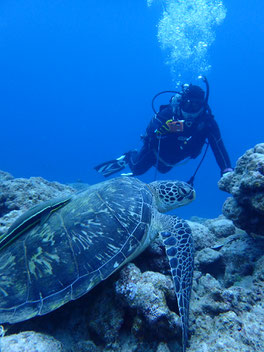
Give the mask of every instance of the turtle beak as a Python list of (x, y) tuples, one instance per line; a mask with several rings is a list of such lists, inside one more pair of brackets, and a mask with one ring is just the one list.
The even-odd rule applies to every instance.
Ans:
[(194, 189), (190, 192), (190, 193), (188, 197), (188, 199), (192, 200), (192, 201), (196, 199), (196, 193)]

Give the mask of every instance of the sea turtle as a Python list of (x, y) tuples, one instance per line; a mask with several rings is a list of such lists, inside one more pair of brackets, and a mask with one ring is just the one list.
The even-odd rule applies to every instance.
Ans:
[(136, 257), (160, 234), (165, 246), (173, 278), (182, 325), (183, 349), (186, 350), (189, 303), (193, 270), (193, 249), (191, 229), (185, 221), (176, 216), (166, 215), (162, 213), (191, 202), (195, 197), (195, 192), (189, 184), (179, 181), (157, 181), (146, 184), (135, 178), (119, 177), (94, 185), (83, 191), (61, 199), (50, 200), (34, 207), (17, 220), (0, 242), (0, 323), (15, 323), (29, 319), (35, 316), (47, 314), (71, 300), (79, 298), (122, 266)]

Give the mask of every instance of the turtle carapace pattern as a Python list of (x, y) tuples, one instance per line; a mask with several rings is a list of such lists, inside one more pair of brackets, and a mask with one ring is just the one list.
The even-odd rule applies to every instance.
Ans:
[[(157, 181), (146, 184), (135, 178), (119, 177), (94, 185), (62, 202), (57, 200), (46, 202), (36, 208), (36, 214), (31, 209), (22, 216), (22, 220), (18, 220), (15, 227), (16, 237), (0, 250), (0, 323), (15, 323), (29, 319), (35, 316), (47, 314), (68, 302), (84, 295), (100, 282), (108, 277), (125, 264), (140, 254), (159, 234), (163, 240), (171, 269), (182, 325), (183, 350), (185, 351), (188, 337), (188, 313), (193, 271), (193, 246), (191, 230), (187, 222), (176, 216), (166, 215), (162, 213), (189, 203), (195, 198), (195, 192), (189, 184), (179, 181)], [(53, 210), (43, 219), (39, 219), (48, 207)], [(24, 224), (31, 224), (26, 230)]]

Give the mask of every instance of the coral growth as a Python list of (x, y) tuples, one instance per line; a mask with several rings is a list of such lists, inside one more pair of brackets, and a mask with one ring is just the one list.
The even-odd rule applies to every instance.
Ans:
[(248, 150), (243, 156), (238, 159), (234, 172), (228, 173), (221, 178), (218, 184), (220, 189), (229, 193), (233, 196), (227, 199), (223, 206), (223, 214), (228, 218), (232, 220), (236, 226), (244, 230), (250, 234), (264, 235), (264, 143), (256, 145), (254, 148)]
[[(176, 300), (165, 252), (162, 242), (158, 237), (134, 262), (129, 264), (81, 298), (68, 304), (49, 314), (16, 324), (4, 326), (6, 334), (0, 341), (3, 352), (42, 351), (86, 352), (169, 352), (181, 350), (181, 332)], [(221, 215), (215, 219), (200, 219), (196, 217), (188, 222), (192, 229), (195, 248), (195, 267), (190, 309), (190, 346), (187, 352), (212, 352), (227, 351), (232, 352), (249, 351), (256, 352), (261, 351), (264, 344), (264, 330), (263, 326), (264, 312), (264, 238), (260, 236), (255, 238), (236, 228), (231, 221)], [(221, 182), (226, 182), (225, 189), (241, 196), (253, 197), (255, 192), (243, 192), (242, 177), (262, 172), (264, 152), (264, 145), (260, 145), (246, 153), (239, 161), (235, 172), (222, 178)], [(5, 199), (15, 198), (18, 212), (22, 211), (27, 192), (34, 195), (36, 200), (43, 192), (43, 184), (47, 189), (46, 197), (57, 192), (72, 191), (66, 186), (58, 184), (54, 190), (54, 184), (47, 181), (34, 182), (30, 179), (17, 180), (5, 173), (0, 173), (2, 189), (7, 182), (23, 184), (14, 191), (11, 187), (5, 189)], [(5, 217), (13, 212), (12, 207), (6, 207)], [(256, 171), (256, 159), (260, 171)]]

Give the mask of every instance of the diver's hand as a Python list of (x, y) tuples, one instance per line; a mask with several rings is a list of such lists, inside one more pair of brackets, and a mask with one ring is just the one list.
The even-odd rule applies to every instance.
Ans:
[(221, 173), (221, 177), (230, 173), (231, 172), (235, 171), (234, 170), (233, 168), (228, 168), (224, 169)]

